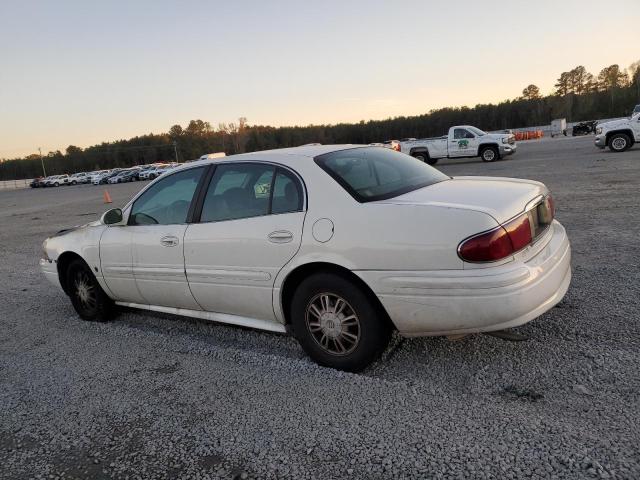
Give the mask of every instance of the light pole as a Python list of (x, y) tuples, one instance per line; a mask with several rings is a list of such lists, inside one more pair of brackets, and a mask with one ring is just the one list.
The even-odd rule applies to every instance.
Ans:
[(176, 163), (178, 163), (177, 145), (177, 143), (174, 139), (173, 143), (175, 158)]
[(39, 146), (39, 151), (40, 155), (41, 163), (43, 171), (43, 177), (46, 177), (46, 171), (44, 165), (43, 159), (41, 151), (41, 149)]

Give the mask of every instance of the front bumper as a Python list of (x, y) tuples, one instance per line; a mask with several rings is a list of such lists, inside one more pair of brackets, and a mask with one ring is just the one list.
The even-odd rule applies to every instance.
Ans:
[(46, 279), (61, 290), (62, 290), (57, 269), (57, 265), (55, 261), (51, 260), (44, 259), (40, 259), (40, 268)]
[(421, 272), (365, 271), (355, 271), (375, 292), (399, 332), (405, 336), (429, 336), (474, 333), (499, 330), (519, 326), (532, 320), (549, 310), (563, 298), (569, 286), (571, 278), (571, 250), (566, 230), (555, 220), (546, 243), (527, 260), (515, 260), (499, 266), (464, 270), (449, 270)]
[(605, 136), (601, 134), (596, 136), (594, 142), (595, 146), (601, 148), (605, 148), (606, 146), (606, 140)]
[(510, 155), (515, 153), (517, 149), (517, 144), (513, 143), (515, 144), (501, 144), (499, 147), (500, 155), (503, 156)]

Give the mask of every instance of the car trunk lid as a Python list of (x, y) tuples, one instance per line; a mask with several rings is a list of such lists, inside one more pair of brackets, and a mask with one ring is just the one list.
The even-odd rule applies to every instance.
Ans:
[(490, 215), (500, 224), (506, 222), (534, 205), (534, 201), (542, 198), (548, 191), (543, 183), (528, 180), (494, 177), (454, 177), (450, 180), (446, 180), (390, 199), (379, 201), (383, 203), (418, 205), (428, 205), (479, 211)]

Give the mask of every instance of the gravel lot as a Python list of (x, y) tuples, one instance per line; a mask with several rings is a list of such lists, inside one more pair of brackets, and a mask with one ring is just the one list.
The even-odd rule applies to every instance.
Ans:
[[(518, 330), (532, 337), (528, 342), (512, 343), (479, 334), (454, 343), (442, 338), (396, 339), (382, 360), (358, 376), (319, 367), (306, 358), (293, 338), (159, 314), (126, 310), (111, 324), (83, 323), (75, 314), (68, 299), (45, 281), (37, 266), (42, 239), (60, 229), (92, 220), (103, 211), (102, 188), (90, 186), (0, 192), (0, 328), (0, 478), (479, 478), (639, 478), (640, 334), (640, 146), (620, 155), (595, 149), (590, 136), (521, 143), (517, 155), (489, 165), (476, 160), (443, 161), (438, 167), (450, 175), (488, 175), (532, 178), (545, 182), (555, 194), (558, 219), (566, 226), (573, 244), (574, 281), (565, 300), (544, 316)], [(115, 205), (124, 204), (143, 183), (108, 186)]]

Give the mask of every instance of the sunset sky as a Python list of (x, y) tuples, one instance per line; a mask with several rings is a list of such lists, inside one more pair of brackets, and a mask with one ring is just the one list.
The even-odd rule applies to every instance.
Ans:
[(308, 2), (268, 1), (73, 1), (45, 2), (0, 0), (0, 159), (65, 148), (71, 144), (81, 147), (152, 132), (166, 132), (174, 123), (184, 125), (197, 117), (215, 125), (245, 116), (250, 124), (290, 125), (347, 122), (423, 113), (433, 108), (493, 102), (516, 97), (530, 82), (538, 85), (544, 94), (551, 92), (558, 74), (581, 64), (594, 74), (612, 62), (625, 67), (640, 58), (640, 10), (638, 0), (618, 0), (615, 15), (589, 1), (484, 2), (474, 1), (328, 1)]

